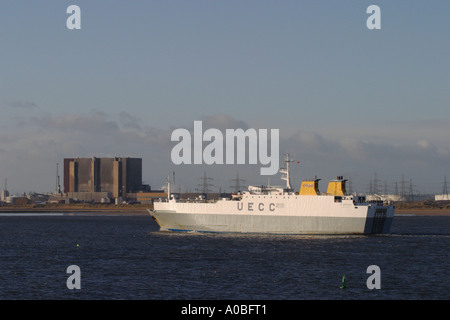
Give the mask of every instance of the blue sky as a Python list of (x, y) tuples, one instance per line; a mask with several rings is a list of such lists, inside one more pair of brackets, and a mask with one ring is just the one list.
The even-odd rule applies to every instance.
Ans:
[[(258, 176), (259, 166), (174, 166), (170, 160), (170, 133), (177, 127), (191, 128), (194, 120), (202, 120), (222, 129), (238, 127), (280, 129), (280, 152), (289, 151), (302, 164), (293, 171), (298, 180), (316, 175), (327, 181), (337, 175), (351, 176), (354, 187), (363, 192), (374, 175), (391, 187), (403, 175), (414, 182), (420, 192), (440, 192), (445, 174), (450, 177), (450, 3), (446, 1), (243, 1), (23, 1), (1, 0), (0, 5), (0, 182), (6, 177), (12, 192), (54, 191), (56, 164), (66, 157), (114, 156), (114, 155), (143, 157), (144, 180), (156, 188), (164, 183), (165, 175), (175, 170), (178, 178), (186, 188), (194, 187), (205, 170), (215, 180), (214, 184), (225, 189), (232, 184), (229, 180), (238, 173), (250, 183), (264, 183), (268, 178)], [(68, 30), (66, 9), (71, 3), (81, 7), (81, 30)], [(381, 30), (367, 30), (367, 6), (375, 4), (381, 8)]]

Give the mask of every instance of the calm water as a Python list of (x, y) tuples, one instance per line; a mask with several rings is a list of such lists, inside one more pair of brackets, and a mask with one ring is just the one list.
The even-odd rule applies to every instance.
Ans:
[[(311, 299), (450, 299), (449, 277), (450, 217), (425, 217), (419, 216), (395, 217), (390, 235), (376, 236), (283, 236), (237, 235), (160, 232), (149, 216), (115, 216), (63, 215), (59, 216), (0, 216), (0, 299), (240, 299), (284, 300)], [(81, 290), (69, 290), (66, 285), (68, 265), (79, 265), (81, 272)], [(365, 283), (370, 275), (365, 272), (369, 265), (378, 265), (381, 270), (381, 289), (369, 290)], [(339, 289), (344, 273), (347, 281), (347, 289)]]

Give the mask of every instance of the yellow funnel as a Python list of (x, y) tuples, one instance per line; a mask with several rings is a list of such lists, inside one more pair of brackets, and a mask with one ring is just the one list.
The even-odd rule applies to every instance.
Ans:
[(345, 182), (348, 180), (344, 180), (342, 176), (338, 176), (336, 180), (331, 180), (328, 185), (327, 194), (339, 196), (344, 196), (346, 193)]
[(316, 195), (320, 194), (319, 188), (318, 187), (318, 183), (320, 179), (316, 179), (314, 180), (306, 181), (302, 181), (302, 182), (299, 194), (302, 195)]

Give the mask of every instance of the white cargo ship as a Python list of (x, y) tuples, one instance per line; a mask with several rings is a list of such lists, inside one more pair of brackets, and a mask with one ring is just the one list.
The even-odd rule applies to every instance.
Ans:
[(294, 192), (291, 187), (289, 172), (289, 164), (292, 160), (287, 156), (284, 162), (286, 167), (279, 171), (284, 174), (282, 179), (286, 181), (286, 187), (258, 187), (250, 186), (247, 191), (214, 201), (208, 201), (201, 199), (179, 201), (172, 196), (170, 190), (170, 184), (168, 180), (168, 198), (154, 203), (154, 210), (148, 210), (162, 230), (237, 233), (290, 234), (380, 234), (389, 233), (394, 214), (395, 207), (391, 205), (386, 205), (379, 201), (367, 202), (364, 196), (346, 195), (345, 180), (340, 176), (329, 182), (327, 192), (320, 192), (317, 178), (302, 182), (299, 192)]

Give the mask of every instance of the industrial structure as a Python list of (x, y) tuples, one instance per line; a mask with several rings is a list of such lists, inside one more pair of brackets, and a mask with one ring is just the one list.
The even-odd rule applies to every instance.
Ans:
[(64, 192), (68, 198), (76, 199), (84, 201), (94, 201), (98, 202), (102, 199), (126, 199), (128, 194), (133, 194), (142, 191), (149, 191), (151, 187), (142, 185), (142, 159), (125, 157), (101, 158), (91, 157), (93, 158), (64, 158)]
[(5, 183), (4, 188), (0, 193), (0, 201), (6, 202), (6, 200), (9, 196), (9, 191), (7, 189), (7, 178), (5, 178)]

